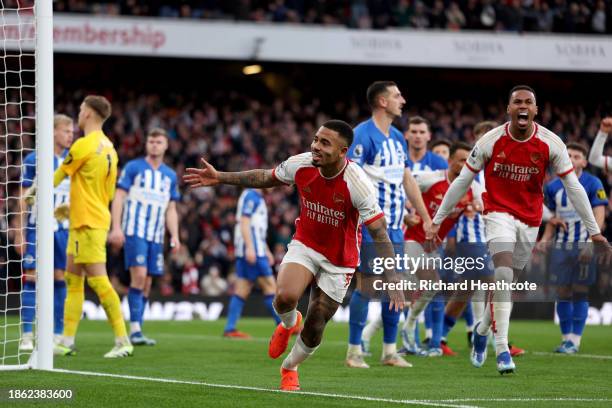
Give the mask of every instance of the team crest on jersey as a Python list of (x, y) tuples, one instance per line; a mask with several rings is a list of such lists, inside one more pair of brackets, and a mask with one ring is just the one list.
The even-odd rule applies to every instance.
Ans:
[(607, 197), (606, 193), (604, 189), (598, 189), (596, 193), (598, 199), (605, 200)]
[(542, 154), (538, 152), (534, 152), (530, 154), (530, 158), (531, 160), (534, 164), (538, 164), (542, 158)]
[(344, 197), (342, 194), (335, 192), (334, 191), (333, 198), (334, 203), (339, 204), (343, 204), (344, 202)]
[(363, 154), (363, 145), (359, 144), (357, 144), (354, 149), (353, 152), (353, 156), (357, 158), (361, 157)]
[(67, 153), (69, 154), (65, 157), (63, 164), (68, 165), (73, 161), (73, 158), (71, 153)]

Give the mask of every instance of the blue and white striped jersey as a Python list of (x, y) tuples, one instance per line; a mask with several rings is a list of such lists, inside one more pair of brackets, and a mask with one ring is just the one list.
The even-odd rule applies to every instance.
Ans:
[[(544, 186), (544, 190), (547, 207), (558, 217), (564, 220), (567, 224), (568, 228), (565, 232), (558, 228), (555, 233), (555, 243), (580, 242), (584, 242), (588, 239), (589, 235), (584, 225), (569, 199), (560, 178), (556, 178)], [(586, 192), (592, 207), (601, 206), (607, 206), (608, 202), (606, 192), (599, 178), (587, 172), (583, 171), (579, 178), (579, 180)]]
[[(456, 239), (458, 243), (486, 243), (485, 226), (482, 214), (477, 212), (471, 218), (464, 214), (460, 216), (456, 225)], [(484, 171), (477, 174), (473, 184), (477, 183), (481, 188), (477, 190), (473, 188), (474, 198), (482, 202), (481, 196), (484, 189)]]
[[(28, 188), (34, 184), (36, 173), (36, 152), (32, 152), (26, 156), (23, 163), (22, 180), (21, 184), (24, 188)], [(58, 186), (54, 188), (54, 207), (69, 202), (70, 192), (70, 178), (65, 178)], [(28, 229), (35, 229), (36, 219), (36, 209), (33, 205), (31, 209), (31, 213), (26, 224)], [(69, 220), (67, 219), (60, 223), (55, 220), (54, 223), (54, 232), (63, 229), (69, 229)], [(68, 148), (61, 155), (57, 156), (54, 155), (54, 170), (58, 168), (68, 153)]]
[(177, 201), (181, 198), (178, 189), (176, 173), (166, 165), (162, 163), (158, 169), (154, 169), (143, 157), (128, 162), (122, 170), (117, 186), (128, 193), (122, 216), (122, 228), (126, 236), (136, 236), (150, 242), (163, 243), (165, 232), (165, 215), (170, 200)]
[(417, 162), (413, 162), (408, 155), (407, 160), (408, 166), (413, 174), (422, 171), (429, 171), (446, 169), (448, 168), (448, 164), (444, 158), (428, 150), (423, 158)]
[(237, 220), (234, 233), (235, 253), (236, 257), (244, 257), (246, 250), (245, 242), (240, 227), (241, 217), (246, 217), (250, 218), (250, 231), (256, 254), (257, 257), (266, 257), (266, 240), (268, 224), (268, 213), (265, 201), (260, 192), (254, 189), (245, 189), (240, 196), (238, 201), (236, 217)]
[(369, 119), (358, 125), (354, 130), (354, 140), (349, 149), (347, 156), (363, 168), (376, 190), (378, 203), (385, 215), (387, 223), (390, 229), (397, 229), (401, 228), (406, 197), (403, 185), (404, 171), (408, 164), (408, 151), (406, 142), (401, 132), (391, 125), (389, 137), (385, 136), (376, 126), (373, 120)]

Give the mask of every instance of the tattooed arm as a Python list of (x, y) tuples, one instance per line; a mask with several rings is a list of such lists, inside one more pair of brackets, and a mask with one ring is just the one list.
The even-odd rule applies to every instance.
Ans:
[[(395, 252), (392, 243), (389, 238), (385, 218), (382, 217), (367, 225), (368, 232), (371, 236), (375, 246), (377, 257), (393, 259), (395, 258)], [(389, 309), (401, 310), (404, 307), (405, 299), (403, 292), (399, 290), (387, 290), (390, 301)], [(395, 267), (389, 268), (385, 267), (384, 273), (386, 282), (393, 283), (399, 282), (400, 278), (396, 272)], [(383, 261), (383, 265), (387, 264)]]
[(212, 186), (220, 184), (227, 184), (245, 187), (260, 188), (265, 188), (277, 186), (285, 184), (273, 176), (273, 170), (268, 170), (260, 169), (238, 172), (219, 172), (209, 163), (206, 160), (202, 159), (203, 168), (187, 168), (183, 180), (188, 184), (190, 188), (196, 188), (206, 186)]

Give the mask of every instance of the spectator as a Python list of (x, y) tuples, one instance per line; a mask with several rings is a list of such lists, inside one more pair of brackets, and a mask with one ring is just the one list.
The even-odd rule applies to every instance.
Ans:
[(209, 270), (207, 274), (203, 277), (200, 283), (201, 288), (202, 292), (205, 296), (210, 296), (215, 297), (220, 296), (226, 294), (228, 288), (228, 284), (226, 280), (221, 277), (220, 270), (217, 266), (212, 266)]
[(449, 7), (446, 12), (447, 24), (447, 28), (455, 31), (460, 29), (465, 26), (466, 22), (465, 16), (461, 10), (456, 2), (451, 2)]
[(605, 2), (602, 0), (597, 0), (596, 7), (594, 13), (592, 14), (591, 25), (592, 31), (599, 34), (602, 34), (606, 32), (607, 21), (606, 8)]

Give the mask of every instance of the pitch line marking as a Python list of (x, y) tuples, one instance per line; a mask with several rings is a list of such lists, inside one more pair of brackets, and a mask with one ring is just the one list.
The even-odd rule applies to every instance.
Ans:
[(563, 356), (579, 358), (597, 359), (602, 360), (612, 360), (612, 356), (608, 355), (601, 355), (583, 354), (577, 353), (579, 354), (568, 354), (564, 355), (560, 353), (544, 352), (542, 352), (535, 351), (529, 353), (531, 354), (543, 356)]
[(480, 408), (472, 405), (457, 404), (427, 400), (416, 400), (394, 399), (341, 394), (303, 391), (294, 391), (288, 392), (275, 389), (271, 389), (260, 387), (220, 384), (194, 381), (149, 377), (95, 372), (61, 369), (53, 369), (52, 372), (90, 376), (118, 378), (123, 379), (144, 381), (176, 384), (197, 385), (206, 387), (228, 389), (236, 389), (263, 392), (314, 396), (332, 398), (391, 403), (406, 405), (423, 405), (439, 407), (462, 408)]
[(431, 400), (424, 400), (424, 402), (436, 401), (437, 402), (447, 402), (451, 403), (464, 402), (612, 402), (612, 399), (600, 398), (565, 398), (561, 397), (557, 398), (539, 398), (536, 397), (532, 398), (471, 398), (453, 399)]

